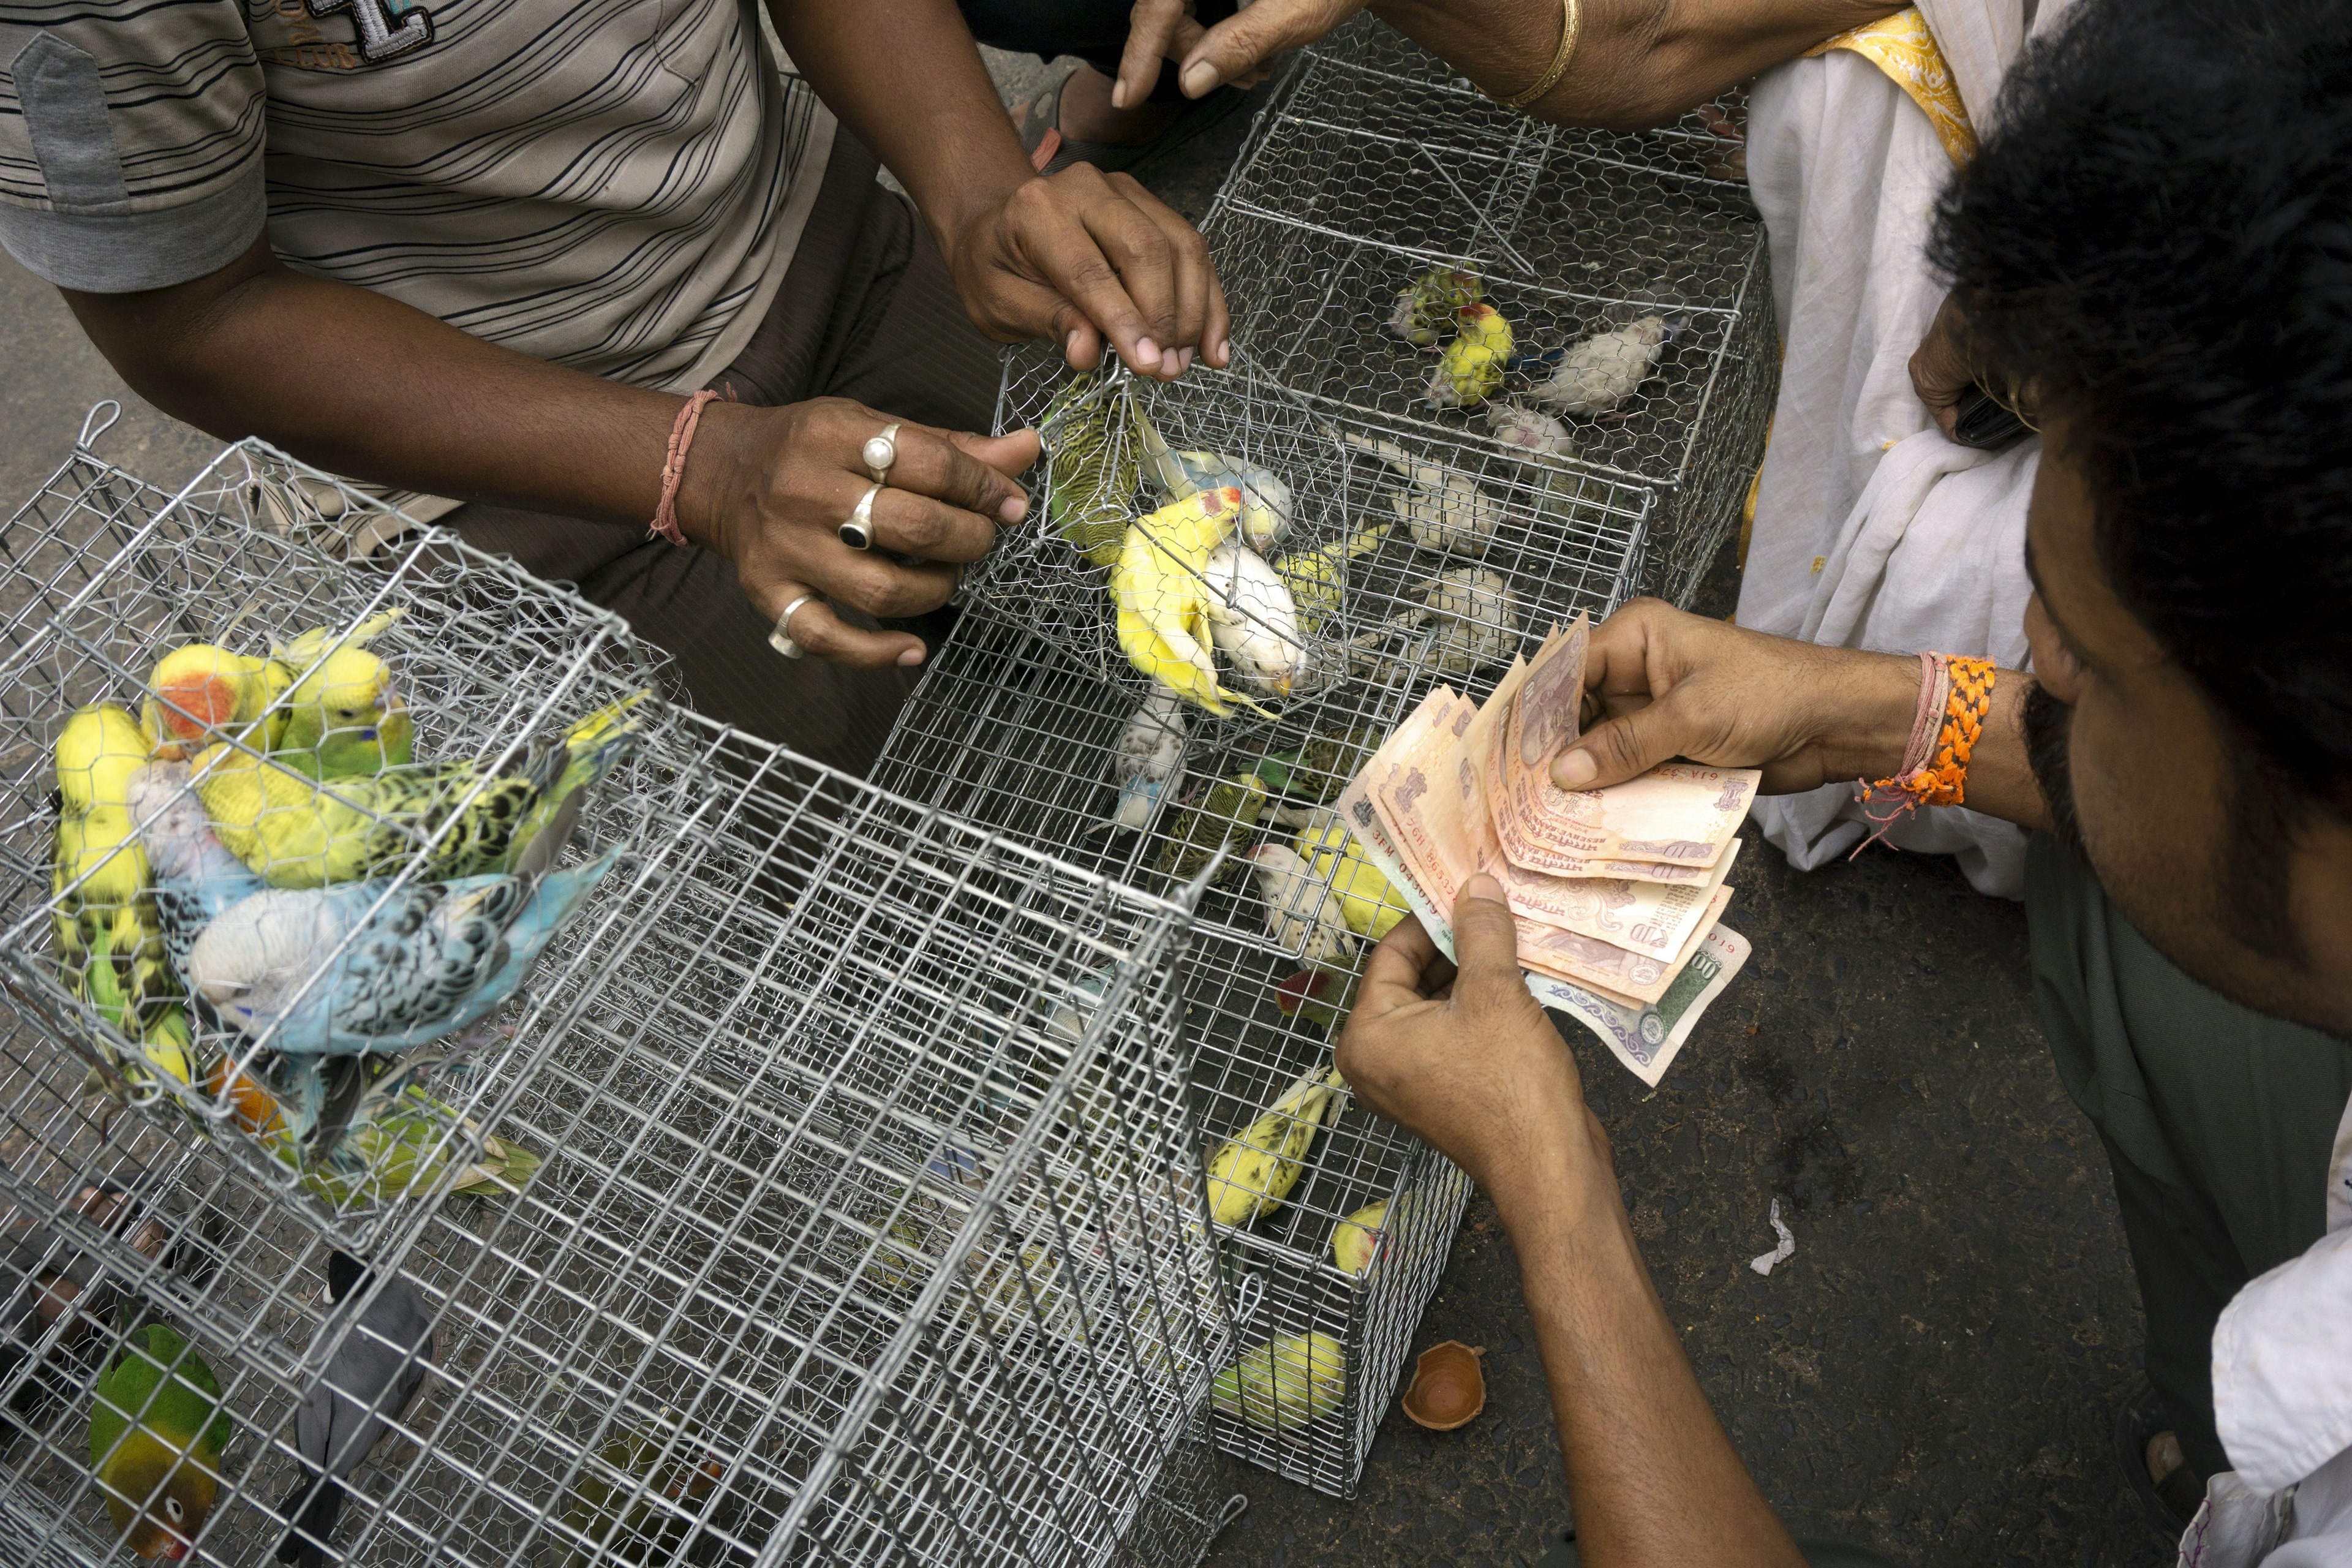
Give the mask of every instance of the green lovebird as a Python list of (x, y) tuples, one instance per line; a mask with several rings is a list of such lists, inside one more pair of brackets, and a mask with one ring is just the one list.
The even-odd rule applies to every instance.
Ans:
[(89, 1433), (91, 1463), (113, 1523), (131, 1551), (143, 1559), (184, 1560), (216, 1498), (223, 1453), (234, 1429), (216, 1375), (173, 1329), (157, 1322), (134, 1332), (96, 1385)]

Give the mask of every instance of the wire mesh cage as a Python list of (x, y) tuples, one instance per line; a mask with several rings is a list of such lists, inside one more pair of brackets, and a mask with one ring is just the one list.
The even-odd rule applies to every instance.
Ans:
[[(1744, 181), (1743, 100), (1736, 95), (1643, 133), (1542, 125), (1493, 103), (1446, 66), (1367, 14), (1313, 48), (1261, 118), (1205, 224), (1241, 342), (1274, 378), (1311, 402), (1380, 415), (1392, 428), (1506, 447), (1531, 445), (1652, 491), (1638, 589), (1685, 602), (1734, 522), (1760, 456), (1779, 367), (1765, 237)], [(1488, 309), (1475, 330), (1454, 308)]]
[[(373, 1563), (1192, 1563), (1218, 1521), (1213, 1467), (1199, 1450), (1211, 1376), (1231, 1355), (1222, 1285), (1205, 1232), (1177, 1014), (1185, 912), (684, 713), (648, 735), (635, 765), (670, 784), (633, 900), (643, 919), (602, 931), (590, 962), (560, 969), (546, 989), (569, 1023), (540, 1060), (486, 1060), (494, 1134), (529, 1170), (421, 1207), (406, 1247), (324, 1299), (337, 1270), (357, 1271), (220, 1142), (185, 1134), (156, 1208), (202, 1240), (192, 1269), (110, 1209), (86, 1215), (90, 1172), (154, 1147), (171, 1123), (93, 1110), (79, 1095), (85, 1067), (13, 1017), (9, 1196), (121, 1277), (79, 1352), (28, 1346), (47, 1397), (16, 1415), (0, 1452), (0, 1531), (26, 1563), (127, 1562), (156, 1529), (210, 1561), (267, 1561), (296, 1517), (331, 1558)], [(133, 1388), (131, 1438), (196, 1398), (201, 1430), (225, 1407), (226, 1434), (156, 1471), (115, 1461), (137, 1445), (90, 1424), (128, 1359), (184, 1373)], [(306, 1513), (325, 1443), (298, 1408), (347, 1409), (346, 1434), (382, 1389), (383, 1437), (343, 1475), (334, 1522)], [(44, 1287), (57, 1269), (30, 1258), (21, 1281)]]
[(633, 743), (667, 721), (650, 664), (618, 620), (442, 535), (414, 531), (359, 563), (334, 547), (354, 529), (398, 531), (396, 513), (255, 443), (229, 448), (177, 497), (165, 497), (79, 450), (0, 533), (9, 594), (0, 634), (0, 797), (11, 829), (0, 852), (0, 970), (27, 1009), (141, 1111), (214, 1140), (342, 1246), (383, 1247), (392, 1217), (467, 1177), (483, 1153), (487, 1056), (526, 1064), (550, 1047), (568, 1021), (545, 1003), (607, 928), (627, 924), (636, 867), (614, 871), (614, 856), (641, 839), (665, 783), (633, 761)]
[[(1401, 900), (1358, 881), (1342, 839), (1323, 842), (1316, 807), (1354, 770), (1330, 735), (1282, 725), (1242, 738), (1223, 731), (1186, 735), (1169, 760), (1165, 796), (1115, 831), (1123, 796), (1137, 799), (1121, 739), (1131, 724), (1123, 696), (1019, 627), (974, 613), (964, 616), (902, 713), (876, 768), (877, 784), (1032, 843), (1055, 846), (1094, 868), (1148, 885), (1190, 874), (1219, 847), (1234, 858), (1232, 871), (1209, 884), (1197, 905), (1185, 1005), (1203, 1161), (1263, 1117), (1304, 1074), (1325, 1067), (1371, 932), (1404, 912)], [(1219, 1442), (1231, 1452), (1334, 1495), (1349, 1496), (1402, 1367), (1413, 1326), (1435, 1285), (1468, 1191), (1466, 1178), (1434, 1151), (1339, 1098), (1326, 1104), (1294, 1185), (1270, 1213), (1220, 1226), (1242, 1352), (1212, 1409)], [(1267, 876), (1304, 875), (1355, 892), (1356, 952), (1339, 960), (1307, 961), (1268, 919)], [(1264, 868), (1244, 857), (1261, 842), (1301, 857), (1286, 869)], [(1341, 1237), (1371, 1265), (1351, 1270), (1333, 1248)], [(1399, 710), (1381, 710), (1355, 722), (1382, 734)], [(1234, 775), (1263, 782), (1254, 793), (1234, 794)], [(1292, 1384), (1314, 1392), (1302, 1403), (1286, 1396)]]

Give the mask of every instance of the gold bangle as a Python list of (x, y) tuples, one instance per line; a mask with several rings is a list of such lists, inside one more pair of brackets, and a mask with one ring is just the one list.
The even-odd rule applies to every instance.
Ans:
[(1537, 82), (1521, 93), (1494, 100), (1507, 110), (1523, 110), (1538, 101), (1555, 88), (1571, 63), (1580, 35), (1580, 0), (1563, 0), (1563, 29), (1559, 42), (1548, 69)]

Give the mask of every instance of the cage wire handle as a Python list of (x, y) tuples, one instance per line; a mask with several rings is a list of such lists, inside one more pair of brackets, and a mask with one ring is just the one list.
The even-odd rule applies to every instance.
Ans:
[(87, 413), (75, 443), (76, 451), (89, 453), (94, 441), (112, 428), (121, 416), (122, 405), (117, 399), (105, 398), (92, 405)]

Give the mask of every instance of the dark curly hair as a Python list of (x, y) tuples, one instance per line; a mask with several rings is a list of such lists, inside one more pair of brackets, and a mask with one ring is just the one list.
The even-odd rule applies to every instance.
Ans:
[[(2098, 550), (2116, 591), (2192, 679), (2240, 742), (2235, 814), (2244, 858), (2281, 871), (2289, 838), (2313, 809), (2352, 822), (2352, 4), (2331, 0), (2083, 0), (2062, 27), (2030, 48), (2005, 85), (1988, 136), (1942, 199), (1930, 257), (1952, 281), (1989, 377), (2020, 387), (2042, 413), (2059, 417), (2094, 500)], [(2260, 946), (2294, 945), (2275, 881), (2232, 900)]]

